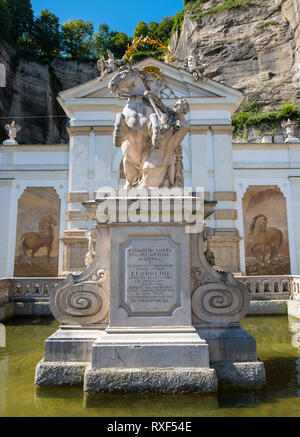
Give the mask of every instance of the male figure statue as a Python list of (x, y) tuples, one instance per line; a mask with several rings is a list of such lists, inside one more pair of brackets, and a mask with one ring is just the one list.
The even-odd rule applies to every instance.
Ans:
[(196, 53), (196, 49), (195, 49), (193, 50), (192, 50), (189, 56), (185, 58), (184, 63), (184, 69), (192, 74), (193, 74), (194, 80), (197, 81), (200, 79), (204, 79), (205, 80), (203, 73), (207, 65), (203, 62), (203, 56), (202, 54), (198, 54)]
[(101, 74), (99, 80), (102, 81), (105, 76), (115, 71), (122, 65), (123, 61), (124, 60), (115, 60), (114, 54), (109, 50), (107, 50), (108, 58), (106, 61), (103, 55), (100, 60), (97, 61), (97, 67)]

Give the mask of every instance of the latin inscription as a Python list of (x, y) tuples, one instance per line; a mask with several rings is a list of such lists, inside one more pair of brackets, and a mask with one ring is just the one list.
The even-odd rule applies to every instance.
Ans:
[(167, 313), (176, 303), (178, 286), (176, 266), (176, 253), (177, 249), (167, 238), (163, 239), (152, 239), (132, 239), (130, 243), (125, 250), (125, 272), (126, 270), (125, 299), (127, 304), (133, 312), (160, 313)]

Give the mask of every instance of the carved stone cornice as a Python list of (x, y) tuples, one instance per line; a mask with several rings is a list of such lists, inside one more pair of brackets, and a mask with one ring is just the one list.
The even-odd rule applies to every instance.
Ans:
[(67, 195), (67, 202), (70, 203), (79, 203), (90, 200), (89, 199), (89, 193), (87, 192), (83, 192), (69, 192)]
[(231, 125), (214, 125), (216, 126), (211, 126), (211, 129), (214, 135), (226, 134), (231, 135), (232, 135), (235, 129), (235, 127)]
[(235, 209), (223, 209), (221, 210), (215, 210), (215, 219), (218, 220), (237, 220), (237, 210)]
[(66, 212), (66, 220), (67, 222), (84, 221), (88, 221), (88, 217), (85, 211), (75, 210), (71, 210)]
[(191, 134), (194, 135), (200, 134), (201, 135), (206, 135), (210, 128), (210, 126), (206, 125), (191, 125)]
[(67, 130), (70, 136), (87, 136), (91, 133), (92, 129), (92, 127), (90, 126), (70, 126), (72, 127), (68, 127)]
[(214, 199), (217, 201), (231, 201), (235, 202), (237, 200), (237, 196), (236, 192), (232, 191), (216, 191), (214, 194)]
[(96, 135), (112, 135), (113, 133), (114, 127), (112, 126), (94, 126), (93, 129)]
[(288, 178), (290, 182), (296, 184), (296, 183), (299, 184), (300, 182), (300, 176), (289, 176)]

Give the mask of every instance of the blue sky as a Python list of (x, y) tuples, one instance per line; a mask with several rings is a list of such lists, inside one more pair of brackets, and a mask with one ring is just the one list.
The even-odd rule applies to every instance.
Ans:
[(59, 17), (61, 23), (66, 22), (69, 18), (74, 19), (82, 19), (85, 21), (91, 21), (94, 25), (95, 32), (97, 31), (100, 24), (105, 22), (113, 29), (132, 35), (136, 24), (140, 21), (150, 22), (151, 21), (158, 21), (167, 16), (172, 16), (183, 9), (183, 0), (84, 0), (31, 0), (35, 15), (38, 15), (42, 9), (48, 9)]

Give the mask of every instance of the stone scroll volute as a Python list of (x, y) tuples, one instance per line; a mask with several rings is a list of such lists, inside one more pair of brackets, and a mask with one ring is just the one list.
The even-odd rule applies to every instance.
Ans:
[(230, 272), (222, 272), (214, 270), (212, 266), (207, 261), (204, 250), (204, 242), (213, 237), (213, 230), (209, 228), (205, 228), (200, 234), (191, 234), (191, 266), (192, 308), (193, 320), (194, 324), (208, 323), (226, 325), (238, 322), (248, 313), (250, 305), (250, 299), (248, 289), (240, 282), (236, 280)]
[(109, 298), (108, 239), (108, 231), (102, 228), (90, 230), (88, 234), (89, 239), (95, 241), (93, 257), (89, 256), (92, 261), (85, 271), (79, 274), (71, 274), (54, 289), (52, 291), (50, 295), (50, 308), (55, 318), (63, 324), (85, 326), (104, 324), (108, 323), (109, 303)]

